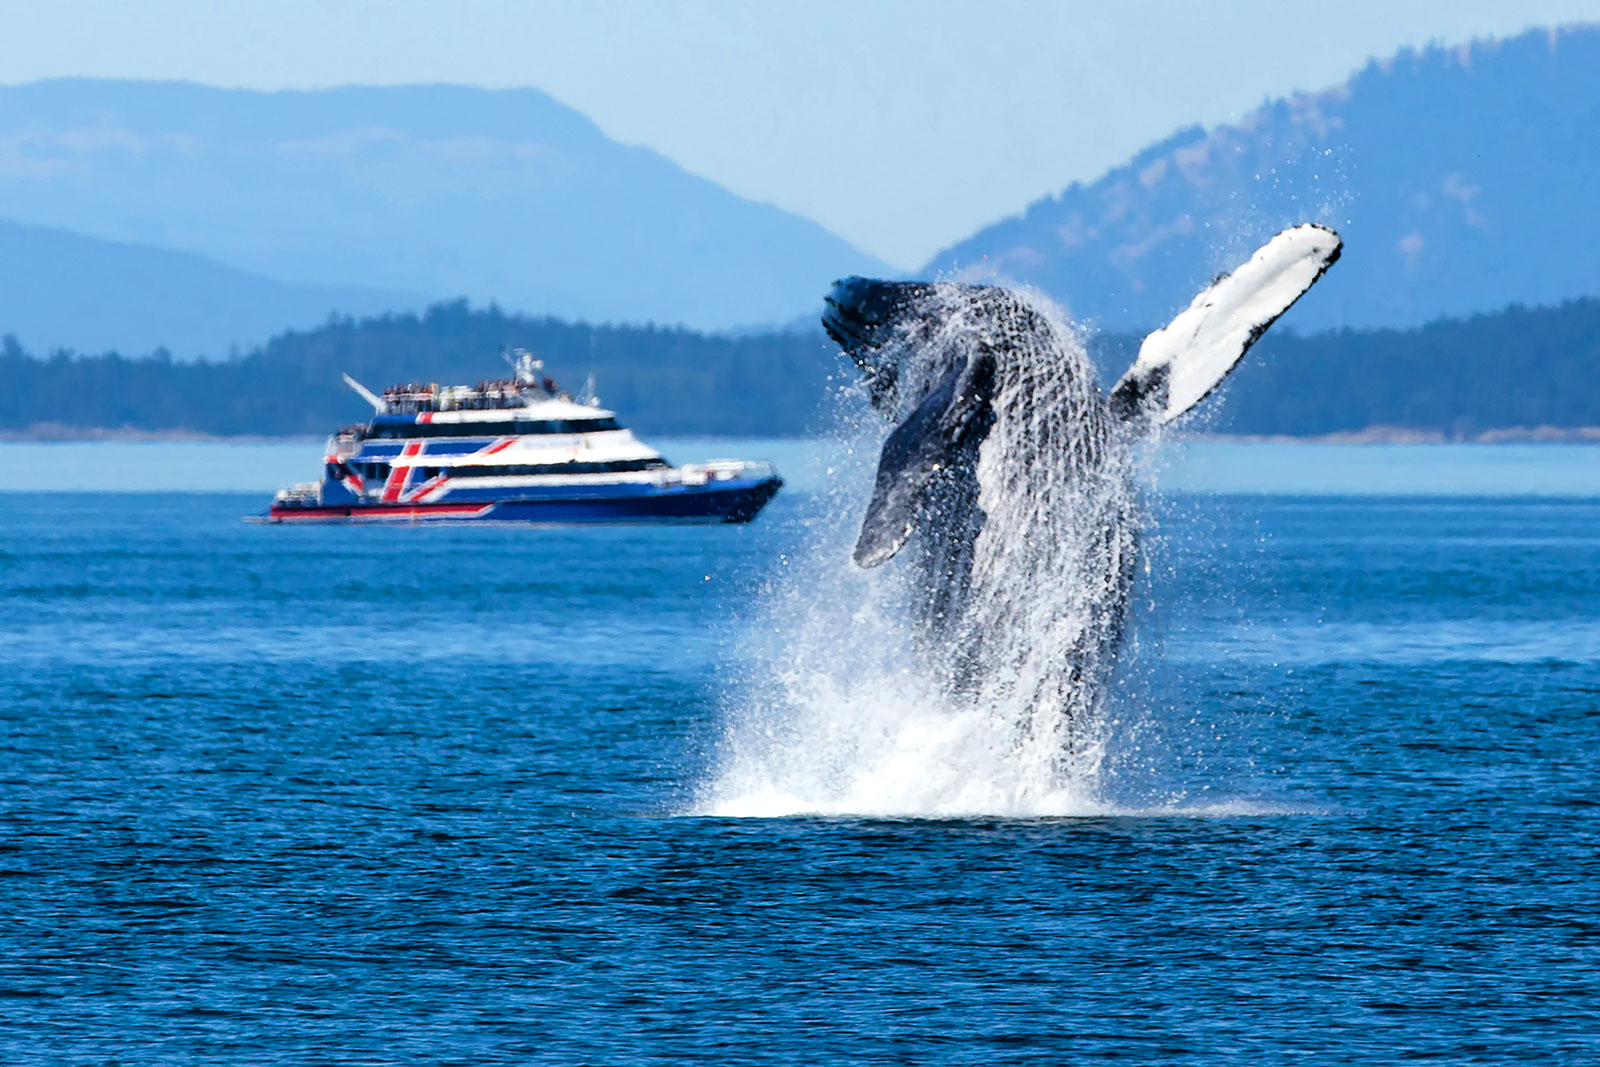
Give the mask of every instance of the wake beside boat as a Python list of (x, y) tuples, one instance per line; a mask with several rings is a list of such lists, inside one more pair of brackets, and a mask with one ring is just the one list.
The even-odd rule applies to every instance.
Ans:
[(770, 463), (735, 460), (673, 466), (658, 451), (640, 441), (594, 398), (583, 404), (560, 392), (529, 353), (518, 349), (513, 379), (460, 386), (415, 383), (393, 386), (378, 396), (347, 375), (344, 380), (375, 408), (372, 420), (340, 431), (328, 440), (322, 480), (281, 489), (260, 522), (332, 522), (509, 521), (536, 523), (743, 523), (752, 520), (784, 484)]

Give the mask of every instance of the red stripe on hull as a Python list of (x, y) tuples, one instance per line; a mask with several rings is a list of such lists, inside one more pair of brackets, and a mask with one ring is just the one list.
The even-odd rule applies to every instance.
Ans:
[(432, 492), (445, 486), (449, 480), (446, 476), (442, 475), (433, 478), (405, 497), (408, 503), (422, 500)]
[(496, 503), (483, 504), (438, 504), (430, 505), (364, 506), (270, 507), (269, 518), (279, 521), (387, 521), (458, 517), (469, 518), (479, 517), (496, 508)]
[(399, 502), (411, 471), (410, 465), (401, 465), (400, 460), (414, 458), (422, 452), (421, 442), (413, 442), (405, 445), (400, 454), (395, 461), (382, 495), (383, 503), (394, 504)]

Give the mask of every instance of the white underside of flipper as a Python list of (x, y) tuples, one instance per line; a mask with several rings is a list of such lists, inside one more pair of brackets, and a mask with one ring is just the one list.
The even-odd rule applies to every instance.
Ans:
[(1122, 399), (1125, 414), (1142, 416), (1158, 426), (1185, 413), (1217, 387), (1261, 334), (1322, 276), (1339, 255), (1342, 241), (1332, 229), (1305, 223), (1280, 232), (1236, 270), (1216, 280), (1167, 326), (1146, 336), (1134, 364), (1113, 390), (1113, 400)]

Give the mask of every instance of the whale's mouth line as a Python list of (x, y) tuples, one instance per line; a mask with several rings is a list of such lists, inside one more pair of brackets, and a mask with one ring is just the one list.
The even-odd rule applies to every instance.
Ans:
[(865, 325), (860, 318), (841, 306), (832, 298), (825, 298), (825, 307), (822, 317), (823, 327), (832, 340), (846, 350), (862, 347), (865, 343)]
[(848, 354), (855, 355), (883, 347), (887, 338), (874, 335), (892, 329), (887, 323), (873, 321), (854, 304), (840, 301), (830, 296), (825, 298), (822, 323), (830, 338)]
[(823, 325), (830, 335), (851, 354), (867, 349), (881, 348), (890, 341), (900, 325), (919, 314), (919, 306), (929, 287), (922, 283), (881, 281), (857, 277), (839, 279), (824, 298)]

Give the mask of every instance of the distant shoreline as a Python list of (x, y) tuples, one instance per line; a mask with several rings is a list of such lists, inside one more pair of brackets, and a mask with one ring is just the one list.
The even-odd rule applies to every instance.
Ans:
[(1183, 441), (1289, 444), (1375, 445), (1411, 444), (1515, 444), (1538, 443), (1563, 444), (1600, 444), (1600, 426), (1568, 427), (1509, 427), (1489, 429), (1470, 434), (1449, 434), (1439, 431), (1401, 427), (1381, 426), (1352, 431), (1343, 431), (1330, 434), (1301, 436), (1281, 435), (1241, 435), (1222, 433), (1179, 433), (1174, 436)]
[(195, 431), (177, 430), (156, 431), (127, 428), (118, 429), (73, 427), (54, 424), (41, 424), (25, 430), (0, 430), (0, 443), (81, 443), (104, 442), (131, 443), (186, 443), (290, 444), (320, 441), (327, 435), (218, 435)]
[[(1568, 427), (1510, 427), (1491, 429), (1471, 434), (1447, 434), (1441, 431), (1385, 426), (1329, 434), (1300, 436), (1178, 432), (1172, 436), (1180, 442), (1215, 442), (1249, 444), (1356, 445), (1519, 444), (1600, 444), (1600, 426)], [(201, 443), (224, 444), (300, 444), (321, 441), (324, 435), (217, 435), (197, 431), (116, 429), (40, 424), (25, 430), (0, 431), (0, 443)], [(715, 433), (662, 434), (645, 431), (646, 436), (661, 439), (709, 438), (746, 439), (751, 435)], [(772, 435), (800, 442), (815, 435)]]

